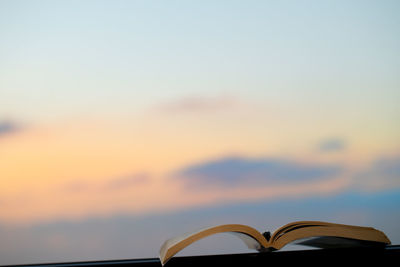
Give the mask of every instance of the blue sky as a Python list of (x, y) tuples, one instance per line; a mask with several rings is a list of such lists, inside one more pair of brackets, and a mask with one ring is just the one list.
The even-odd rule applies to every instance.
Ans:
[[(199, 3), (118, 1), (111, 3), (107, 1), (74, 1), (64, 2), (40, 1), (35, 3), (16, 1), (2, 1), (2, 12), (0, 30), (4, 40), (1, 45), (2, 73), (3, 94), (7, 97), (7, 105), (2, 105), (2, 111), (14, 116), (37, 120), (86, 112), (89, 107), (94, 112), (127, 112), (121, 108), (131, 105), (139, 108), (157, 101), (194, 94), (207, 95), (220, 91), (250, 98), (261, 98), (303, 107), (304, 103), (331, 105), (338, 101), (342, 103), (344, 109), (351, 109), (357, 100), (357, 109), (368, 111), (371, 104), (377, 105), (386, 115), (393, 116), (393, 110), (386, 106), (394, 103), (387, 100), (398, 95), (398, 82), (397, 73), (399, 58), (398, 48), (399, 44), (397, 8), (397, 1), (329, 1), (325, 2), (257, 1), (244, 2), (236, 1), (207, 1)], [(56, 115), (45, 114), (55, 110)], [(375, 90), (384, 83), (385, 87)]]

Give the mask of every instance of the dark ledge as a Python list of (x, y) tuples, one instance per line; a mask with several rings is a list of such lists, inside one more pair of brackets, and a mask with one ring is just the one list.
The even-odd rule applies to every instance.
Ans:
[[(397, 262), (400, 258), (400, 245), (383, 247), (357, 248), (318, 249), (293, 251), (280, 251), (261, 253), (231, 254), (220, 255), (198, 256), (174, 257), (164, 267), (185, 266), (200, 266), (204, 267), (217, 266), (269, 266), (293, 263), (311, 266), (319, 266), (329, 264), (338, 264), (341, 266), (349, 264), (366, 264), (378, 261), (381, 267), (383, 263)], [(49, 267), (110, 267), (147, 266), (162, 266), (158, 258), (151, 258), (149, 259), (115, 260), (105, 261), (72, 262), (23, 265), (14, 265), (12, 266)]]

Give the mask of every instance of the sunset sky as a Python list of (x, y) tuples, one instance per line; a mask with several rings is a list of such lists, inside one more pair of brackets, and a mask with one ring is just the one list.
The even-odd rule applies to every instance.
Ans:
[[(161, 242), (175, 234), (218, 223), (245, 223), (260, 229), (275, 227), (299, 219), (328, 220), (335, 222), (377, 227), (387, 233), (393, 243), (399, 244), (400, 166), (400, 7), (399, 1), (201, 1), (195, 2), (171, 1), (0, 1), (0, 237), (0, 264), (123, 258), (156, 257)], [(234, 245), (226, 247), (231, 239), (211, 240), (187, 249), (188, 254), (230, 252), (243, 249)]]

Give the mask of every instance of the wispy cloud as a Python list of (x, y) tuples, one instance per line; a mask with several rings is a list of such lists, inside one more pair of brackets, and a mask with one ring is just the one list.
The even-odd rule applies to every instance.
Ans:
[(331, 139), (327, 139), (320, 142), (317, 147), (320, 152), (332, 152), (345, 150), (347, 148), (347, 144), (345, 140), (341, 138), (329, 138)]
[(142, 172), (143, 173), (136, 173), (134, 174), (121, 177), (118, 177), (109, 181), (109, 182), (105, 184), (104, 189), (109, 190), (125, 189), (134, 186), (141, 185), (149, 181), (150, 175), (146, 173)]
[(223, 186), (229, 187), (246, 184), (256, 185), (272, 185), (294, 183), (309, 181), (326, 178), (341, 174), (343, 167), (336, 165), (305, 164), (283, 159), (263, 158), (251, 158), (227, 157), (212, 161), (204, 162), (183, 168), (175, 174), (190, 185)]
[(100, 193), (105, 193), (114, 191), (118, 190), (131, 189), (137, 186), (145, 185), (149, 181), (151, 176), (147, 173), (143, 172), (139, 172), (128, 175), (115, 177), (108, 179), (104, 181), (92, 181), (78, 180), (67, 183), (61, 186), (61, 190), (66, 192), (73, 193), (89, 192)]
[(226, 95), (221, 95), (217, 96), (189, 96), (169, 101), (162, 104), (158, 107), (163, 111), (170, 112), (211, 112), (229, 109), (236, 107), (238, 104), (238, 100), (232, 96)]
[(0, 120), (0, 137), (3, 136), (11, 134), (18, 132), (21, 128), (20, 125), (15, 122), (11, 120)]
[(355, 182), (354, 186), (359, 189), (370, 191), (378, 191), (383, 190), (400, 188), (400, 155), (394, 155), (380, 158), (371, 163), (370, 165), (355, 175), (354, 182)]

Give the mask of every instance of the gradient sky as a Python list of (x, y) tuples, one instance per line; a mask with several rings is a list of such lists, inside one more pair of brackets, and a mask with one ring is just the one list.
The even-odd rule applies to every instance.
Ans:
[[(221, 223), (243, 222), (259, 228), (274, 227), (298, 219), (315, 219), (380, 227), (396, 243), (400, 243), (398, 210), (400, 191), (400, 35), (399, 1), (201, 1), (197, 2), (169, 1), (0, 1), (0, 233), (7, 238), (0, 240), (0, 264), (140, 257), (155, 257), (163, 240), (181, 231)], [(215, 253), (237, 251), (237, 247), (217, 248), (232, 243), (214, 241), (190, 253), (208, 253), (211, 246)], [(125, 244), (124, 233), (129, 233), (138, 241), (146, 230), (148, 243), (128, 243), (132, 250), (126, 251), (118, 240)], [(316, 210), (309, 204), (315, 200), (321, 203)], [(275, 216), (257, 216), (265, 211)], [(113, 240), (111, 247), (106, 240)]]

